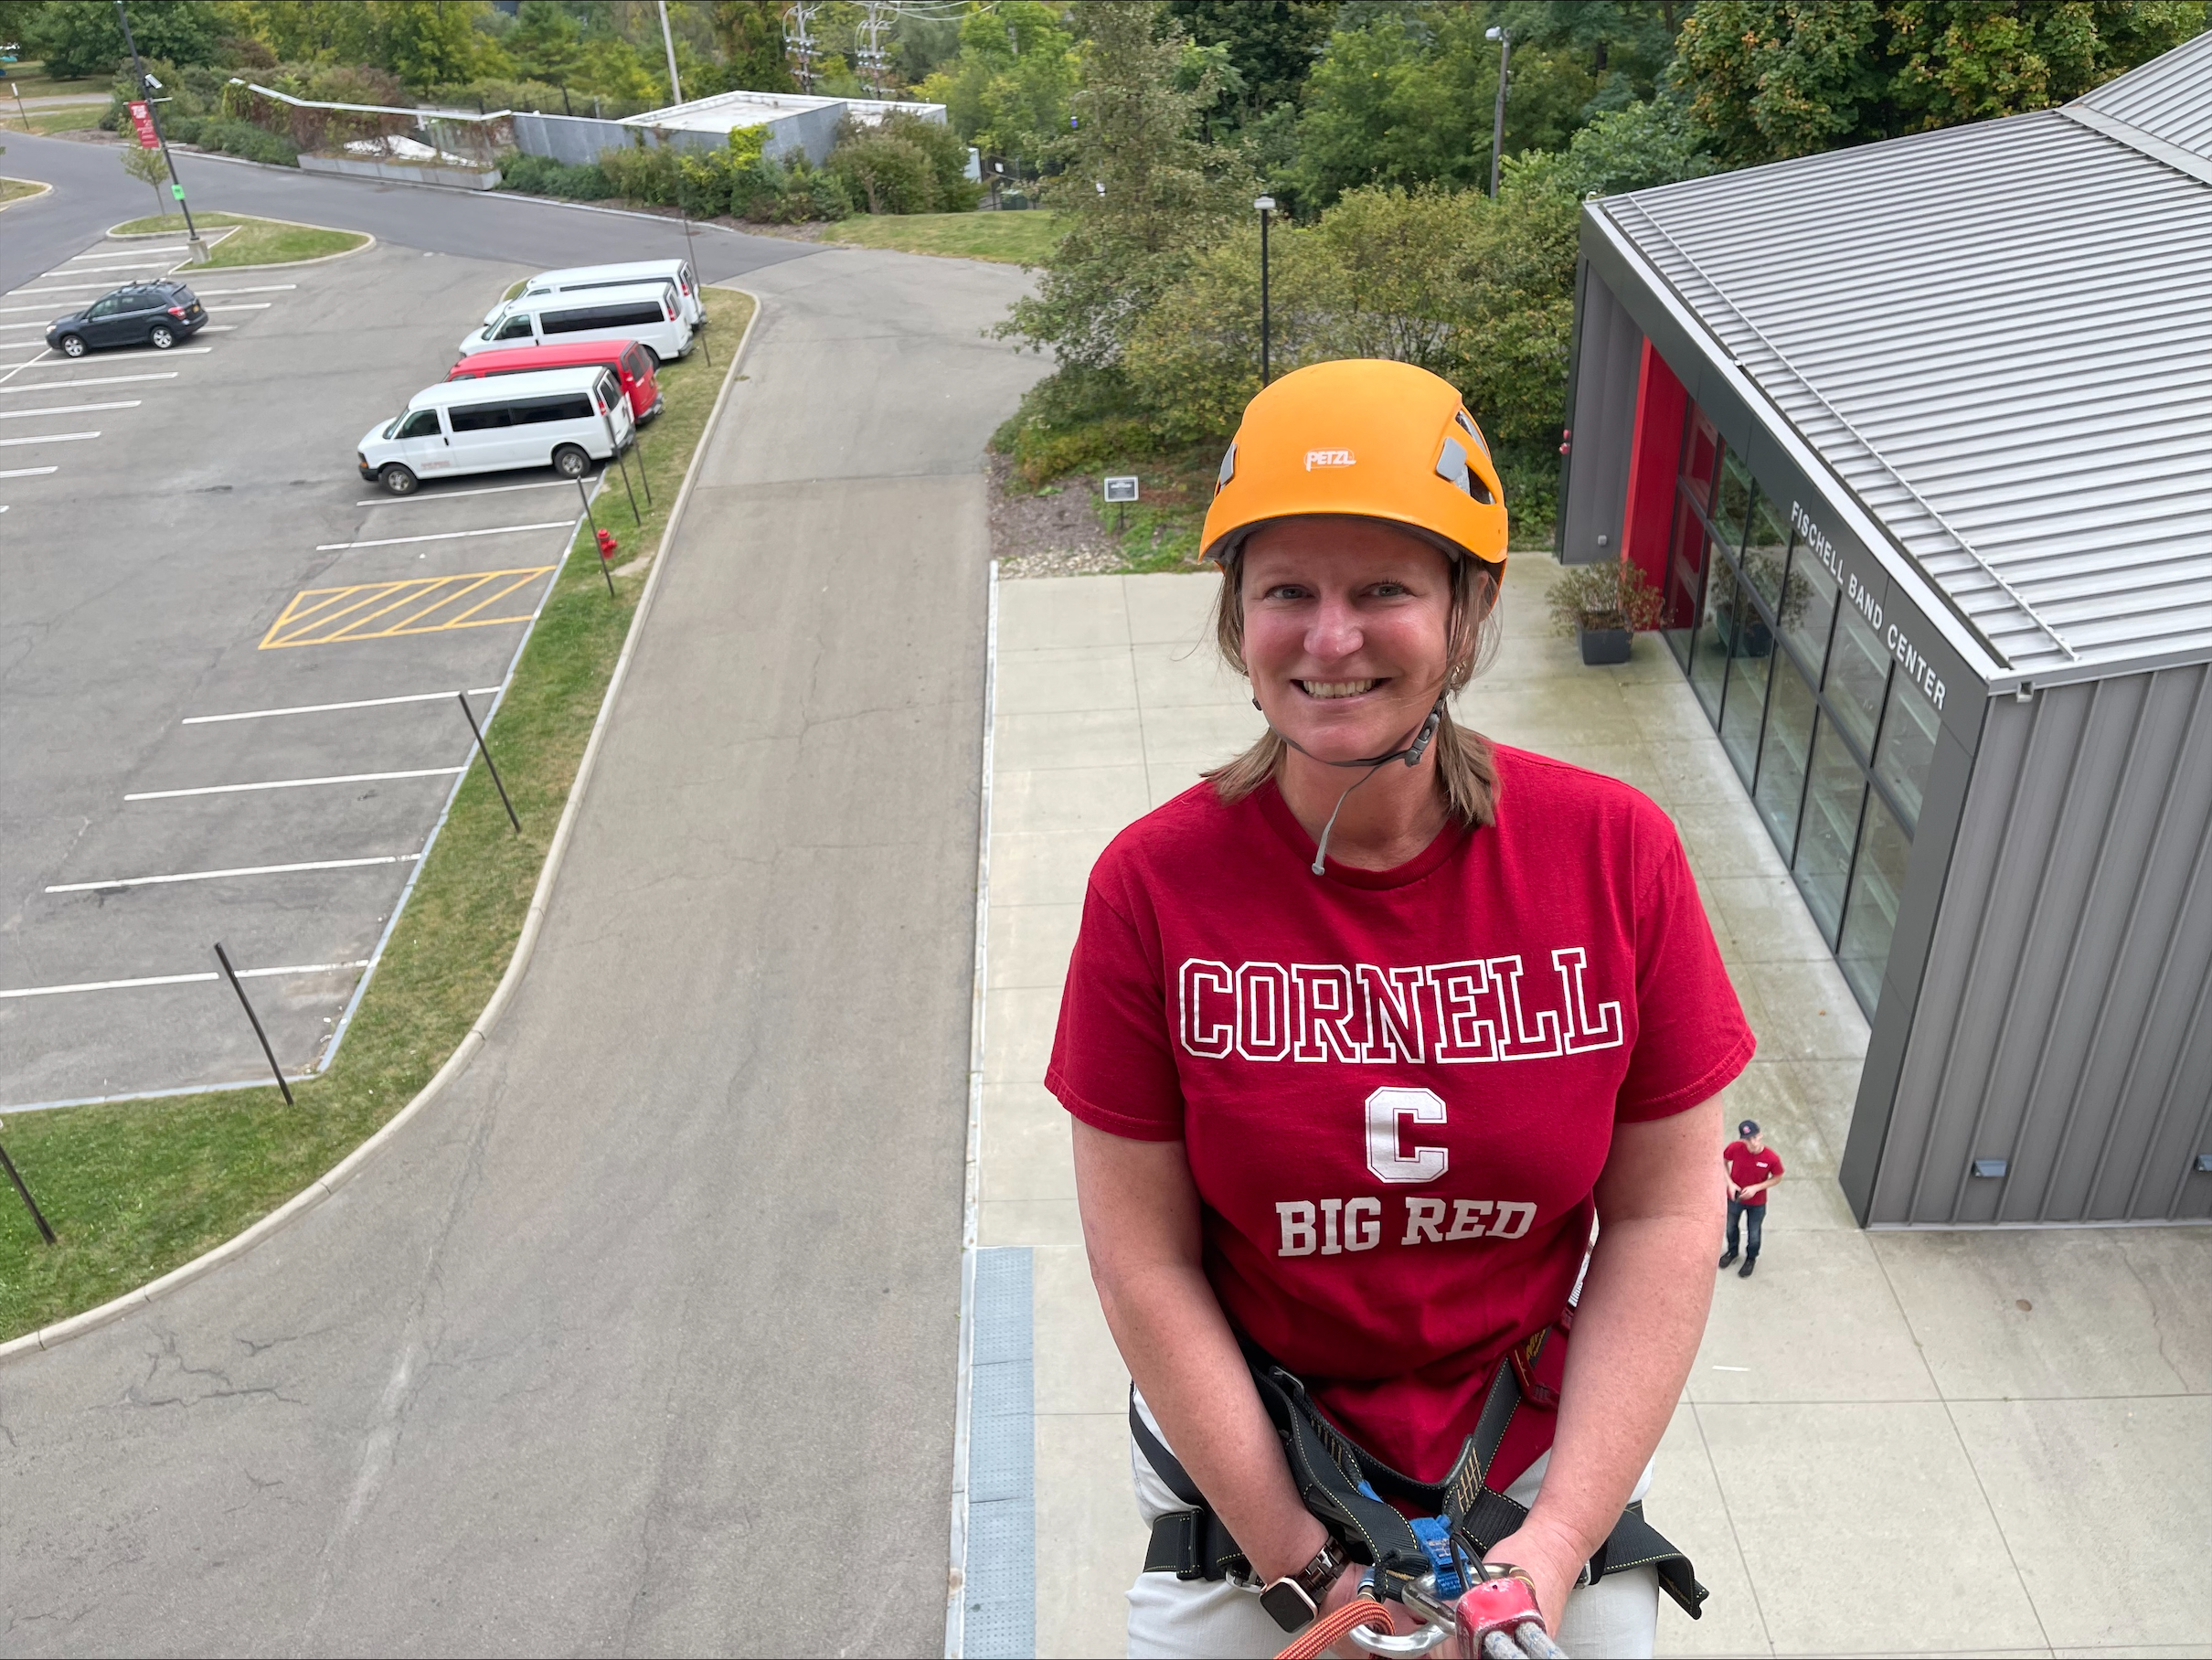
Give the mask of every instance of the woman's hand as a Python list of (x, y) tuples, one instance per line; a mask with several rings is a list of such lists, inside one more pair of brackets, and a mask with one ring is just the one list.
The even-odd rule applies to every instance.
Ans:
[(1509, 1565), (1524, 1570), (1533, 1582), (1536, 1600), (1547, 1631), (1557, 1637), (1567, 1600), (1586, 1564), (1570, 1545), (1526, 1526), (1494, 1547), (1485, 1557), (1485, 1563)]
[[(1331, 1613), (1356, 1597), (1365, 1570), (1358, 1562), (1348, 1563), (1323, 1596), (1317, 1611), (1317, 1618)], [(1368, 1629), (1387, 1628), (1401, 1635), (1415, 1629), (1418, 1622), (1402, 1605), (1386, 1602), (1377, 1605), (1377, 1619), (1367, 1623)], [(1328, 1653), (1341, 1660), (1372, 1660), (1369, 1653), (1348, 1637)]]

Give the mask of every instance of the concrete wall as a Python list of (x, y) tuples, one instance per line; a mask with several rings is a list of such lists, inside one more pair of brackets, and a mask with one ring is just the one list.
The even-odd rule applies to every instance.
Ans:
[[(569, 165), (592, 165), (604, 150), (655, 145), (663, 142), (681, 150), (718, 151), (727, 147), (727, 133), (677, 128), (657, 130), (624, 122), (518, 112), (513, 117), (516, 148), (526, 154), (543, 155)], [(761, 123), (767, 130), (762, 154), (779, 159), (802, 150), (816, 165), (825, 160), (834, 144), (844, 107), (837, 105), (793, 112)]]

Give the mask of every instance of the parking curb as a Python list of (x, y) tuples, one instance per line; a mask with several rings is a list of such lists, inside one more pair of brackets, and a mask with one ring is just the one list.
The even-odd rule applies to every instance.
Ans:
[(39, 186), (28, 195), (12, 198), (5, 202), (0, 202), (0, 211), (42, 198), (46, 195), (54, 193), (56, 187), (49, 182), (15, 178), (9, 177), (6, 182), (30, 184)]
[(169, 1272), (91, 1309), (0, 1344), (0, 1362), (57, 1346), (151, 1304), (247, 1252), (303, 1217), (354, 1178), (411, 1120), (438, 1098), (487, 1042), (489, 1030), (503, 1014), (528, 965), (611, 714), (653, 602), (669, 547), (679, 529), (709, 441), (718, 426), (746, 347), (765, 305), (760, 295), (740, 289), (754, 303), (679, 490), (548, 849), (509, 964), (487, 1003), (452, 1054), (412, 1100), (333, 1168), (287, 1202), (229, 1239)]

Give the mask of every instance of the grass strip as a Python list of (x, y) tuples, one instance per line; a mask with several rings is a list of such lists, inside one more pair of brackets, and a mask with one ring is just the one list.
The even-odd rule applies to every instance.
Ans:
[[(0, 1185), (0, 1342), (98, 1304), (177, 1267), (250, 1225), (324, 1174), (409, 1101), (459, 1045), (504, 974), (643, 584), (638, 556), (654, 551), (753, 304), (747, 295), (706, 288), (716, 363), (698, 351), (657, 371), (665, 409), (644, 431), (644, 466), (654, 504), (633, 525), (619, 470), (593, 505), (597, 519), (622, 543), (615, 564), (631, 566), (610, 600), (588, 528), (560, 571), (487, 738), (524, 826), (516, 836), (479, 761), (473, 763), (338, 1055), (326, 1075), (293, 1086), (298, 1106), (288, 1110), (273, 1086), (14, 1114), (0, 1138), (57, 1231), (58, 1244), (44, 1247), (14, 1192)], [(222, 984), (204, 987), (209, 1021), (243, 1021)]]
[(78, 105), (30, 110), (20, 112), (14, 108), (12, 94), (0, 111), (6, 127), (37, 134), (48, 134), (97, 128), (107, 111), (106, 105)]
[(39, 183), (6, 177), (0, 177), (0, 206), (43, 191), (47, 187)]
[(1017, 263), (1038, 263), (1051, 251), (1062, 231), (1058, 215), (1048, 210), (1030, 210), (906, 215), (859, 215), (826, 227), (821, 240), (891, 250)]
[[(264, 219), (219, 212), (202, 212), (193, 215), (193, 224), (202, 229), (233, 228), (211, 250), (210, 259), (203, 265), (179, 269), (188, 272), (237, 266), (281, 264), (326, 257), (360, 247), (369, 239), (363, 233)], [(112, 228), (110, 235), (183, 234), (186, 225), (181, 214), (143, 217)]]

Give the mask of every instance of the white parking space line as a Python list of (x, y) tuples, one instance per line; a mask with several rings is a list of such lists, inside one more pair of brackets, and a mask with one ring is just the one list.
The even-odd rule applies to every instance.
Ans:
[(141, 407), (143, 400), (133, 399), (63, 406), (54, 406), (37, 409), (0, 411), (0, 420), (14, 419), (33, 419), (65, 413), (92, 412)]
[(96, 440), (101, 435), (98, 431), (0, 439), (0, 446), (33, 445), (42, 443)]
[(69, 381), (16, 383), (0, 387), (0, 393), (24, 393), (33, 391), (73, 390), (80, 387), (166, 380), (177, 378), (181, 371), (170, 371), (92, 378)]
[(455, 776), (466, 771), (465, 765), (347, 775), (338, 775), (126, 793), (122, 800), (130, 802), (363, 782), (392, 781), (439, 776)]
[(385, 866), (419, 860), (420, 853), (304, 862), (173, 874), (48, 886), (43, 891), (51, 894), (90, 891), (278, 874)]
[[(80, 993), (214, 982), (219, 976), (211, 972), (28, 987), (0, 989), (0, 999), (20, 998)], [(292, 965), (236, 971), (239, 979), (321, 974), (368, 967), (367, 960), (332, 963)]]
[[(0, 330), (8, 331), (18, 331), (33, 329), (43, 329), (48, 326), (48, 323), (42, 321), (0, 324)], [(22, 308), (27, 310), (35, 309), (50, 310), (50, 308)]]
[(237, 325), (207, 325), (200, 332), (208, 333), (235, 332)]
[(519, 533), (569, 527), (573, 521), (563, 520), (469, 530), (318, 545), (314, 551), (335, 551), (429, 542), (450, 539), (465, 539), (497, 534)]
[[(298, 706), (184, 718), (180, 724), (208, 724), (250, 719), (445, 700), (460, 695), (454, 691), (441, 691), (305, 706)], [(502, 687), (469, 688), (469, 696), (488, 696), (497, 694)]]
[[(526, 484), (443, 491), (423, 491), (408, 497), (385, 496), (356, 501), (352, 505), (357, 507), (427, 503), (461, 497), (545, 488), (568, 488), (575, 482), (567, 478)], [(586, 479), (586, 485), (595, 483), (597, 479)]]
[(151, 249), (139, 251), (119, 251), (75, 256), (54, 268), (54, 274), (65, 274), (72, 271), (89, 271), (161, 263), (188, 250), (181, 247), (164, 249)]
[(37, 467), (0, 470), (0, 479), (37, 476), (54, 474), (58, 470), (56, 464)]
[(210, 313), (245, 311), (270, 309), (273, 303), (270, 302), (250, 302), (238, 303), (212, 305), (203, 308)]

